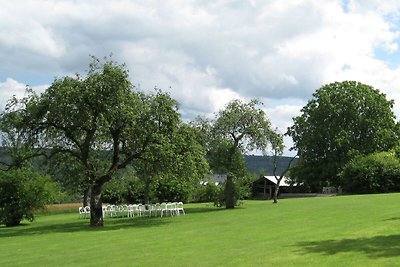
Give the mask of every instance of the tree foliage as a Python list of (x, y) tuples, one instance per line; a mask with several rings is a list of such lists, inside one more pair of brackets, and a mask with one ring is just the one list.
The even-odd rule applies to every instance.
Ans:
[[(149, 118), (144, 126), (152, 140), (158, 140), (147, 145), (140, 157), (135, 161), (134, 166), (139, 178), (144, 182), (144, 202), (148, 204), (150, 195), (151, 187), (156, 182), (158, 187), (153, 190), (161, 192), (160, 188), (166, 188), (173, 184), (177, 188), (167, 190), (178, 190), (178, 188), (190, 188), (189, 183), (200, 180), (203, 175), (208, 172), (208, 166), (206, 161), (204, 148), (197, 141), (195, 133), (195, 129), (186, 124), (181, 121), (178, 111), (178, 103), (167, 94), (158, 90), (155, 95), (150, 95), (147, 101), (149, 104)], [(166, 194), (157, 193), (155, 196), (163, 201), (167, 200)], [(176, 200), (176, 196), (170, 200)], [(187, 200), (187, 196), (182, 200)]]
[(12, 111), (22, 117), (22, 125), (26, 125), (26, 132), (37, 141), (34, 146), (51, 149), (51, 154), (66, 153), (82, 166), (91, 192), (90, 204), (91, 208), (91, 226), (103, 226), (101, 193), (103, 185), (112, 179), (118, 170), (124, 168), (140, 156), (148, 145), (160, 142), (150, 134), (152, 130), (147, 127), (152, 119), (146, 95), (142, 93), (134, 91), (125, 66), (108, 59), (103, 62), (94, 58), (85, 77), (81, 76), (57, 78), (47, 90), (41, 95), (30, 94), (19, 102), (21, 108)]
[(34, 212), (36, 209), (43, 208), (45, 204), (51, 203), (51, 202), (55, 197), (58, 190), (57, 186), (50, 177), (28, 169), (13, 169), (15, 170), (4, 171), (0, 171), (0, 224), (4, 224), (7, 226), (15, 226), (20, 224), (21, 220), (25, 218), (31, 222), (34, 218)]
[(214, 171), (219, 170), (227, 173), (227, 179), (225, 189), (226, 208), (233, 208), (236, 202), (235, 195), (234, 177), (240, 176), (239, 171), (243, 170), (238, 163), (243, 162), (243, 154), (254, 149), (266, 150), (269, 145), (276, 144), (271, 140), (275, 140), (280, 137), (272, 130), (270, 123), (263, 110), (258, 107), (263, 103), (257, 100), (252, 100), (246, 104), (237, 99), (228, 103), (225, 108), (217, 113), (214, 121), (208, 121), (204, 119), (197, 119), (198, 128), (207, 133), (199, 136), (202, 143), (208, 146), (208, 150), (211, 166)]
[(325, 184), (339, 185), (338, 174), (350, 158), (349, 151), (355, 151), (364, 154), (388, 150), (396, 144), (399, 134), (392, 109), (394, 101), (388, 101), (385, 95), (372, 87), (358, 82), (350, 81), (329, 84), (322, 87), (315, 92), (312, 99), (301, 110), (302, 114), (294, 119), (294, 125), (289, 128), (287, 133), (293, 138), (294, 145), (293, 149), (298, 150), (299, 160), (297, 166), (292, 170), (291, 174), (310, 185), (316, 190)]
[(67, 159), (70, 164), (71, 174), (76, 171), (85, 174), (71, 177), (77, 189), (86, 192), (90, 188), (90, 201), (91, 211), (90, 222), (92, 226), (103, 226), (102, 199), (103, 186), (114, 178), (119, 170), (133, 164), (139, 177), (146, 177), (152, 179), (163, 171), (187, 178), (198, 176), (206, 169), (202, 147), (198, 144), (190, 129), (181, 122), (177, 102), (166, 93), (156, 90), (156, 94), (147, 94), (135, 90), (129, 79), (128, 70), (123, 66), (106, 57), (104, 62), (94, 57), (85, 76), (77, 75), (73, 77), (68, 76), (55, 79), (51, 86), (41, 95), (37, 95), (31, 90), (27, 96), (20, 100), (14, 98), (8, 105), (9, 109), (4, 113), (4, 117), (17, 119), (10, 120), (14, 135), (22, 133), (26, 144), (35, 151), (47, 151), (47, 156)]
[(375, 193), (400, 192), (400, 161), (394, 152), (390, 151), (391, 152), (378, 152), (367, 155), (360, 155), (349, 161), (344, 167), (340, 175), (343, 188), (347, 193)]

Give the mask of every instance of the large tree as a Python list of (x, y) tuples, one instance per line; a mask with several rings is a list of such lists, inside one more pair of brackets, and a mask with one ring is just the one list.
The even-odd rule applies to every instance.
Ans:
[(203, 120), (198, 123), (205, 131), (209, 130), (209, 134), (210, 138), (203, 138), (208, 141), (204, 141), (209, 147), (210, 158), (215, 164), (211, 164), (214, 170), (217, 168), (226, 172), (227, 176), (225, 191), (226, 208), (234, 208), (235, 204), (235, 195), (234, 178), (237, 172), (238, 163), (245, 153), (252, 150), (266, 150), (267, 146), (272, 145), (271, 140), (278, 138), (276, 132), (272, 129), (269, 121), (266, 116), (265, 112), (260, 108), (261, 102), (257, 100), (252, 100), (246, 103), (236, 99), (228, 103), (225, 108), (217, 113), (215, 120), (211, 121), (209, 125)]
[(398, 126), (395, 121), (395, 117), (392, 110), (393, 102), (386, 99), (385, 95), (378, 90), (368, 85), (353, 81), (331, 83), (322, 87), (315, 92), (312, 99), (301, 110), (302, 114), (294, 119), (294, 125), (289, 128), (287, 133), (293, 138), (294, 144), (293, 149), (298, 150), (299, 160), (295, 168), (290, 173), (310, 185), (315, 191), (324, 185), (339, 185), (338, 173), (351, 157), (352, 151), (363, 154), (388, 150), (396, 144), (399, 136)]
[(150, 199), (150, 187), (157, 180), (163, 180), (163, 184), (169, 184), (164, 181), (169, 176), (169, 180), (175, 177), (177, 181), (182, 182), (188, 181), (195, 179), (199, 180), (207, 171), (204, 148), (199, 144), (195, 138), (194, 130), (186, 124), (181, 121), (178, 111), (178, 103), (168, 95), (158, 90), (155, 95), (149, 95), (147, 101), (149, 105), (149, 117), (146, 123), (146, 130), (148, 134), (152, 136), (152, 140), (158, 140), (158, 142), (153, 142), (148, 144), (143, 151), (141, 155), (135, 162), (134, 167), (137, 172), (138, 176), (144, 183), (144, 200), (147, 204)]
[[(154, 113), (146, 95), (134, 90), (125, 67), (107, 58), (104, 62), (94, 58), (85, 76), (65, 77), (56, 79), (48, 89), (41, 95), (30, 94), (18, 103), (21, 108), (16, 110), (23, 118), (22, 125), (26, 125), (29, 133), (37, 141), (36, 146), (51, 149), (51, 154), (67, 153), (83, 167), (91, 194), (90, 198), (91, 214), (90, 225), (95, 226), (103, 226), (101, 193), (104, 184), (112, 179), (118, 170), (124, 168), (142, 155), (148, 145), (160, 142), (152, 133), (151, 126)], [(163, 126), (167, 129), (171, 128), (168, 121), (163, 121)]]

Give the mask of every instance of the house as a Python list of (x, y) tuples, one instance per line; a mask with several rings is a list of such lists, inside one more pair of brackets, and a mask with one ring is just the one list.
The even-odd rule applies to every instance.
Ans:
[[(253, 181), (252, 189), (253, 197), (257, 198), (270, 199), (273, 197), (274, 191), (277, 184), (277, 179), (273, 176), (263, 176), (254, 182)], [(290, 185), (288, 177), (284, 176), (280, 183), (280, 188), (279, 193), (284, 192), (288, 191), (286, 190)]]

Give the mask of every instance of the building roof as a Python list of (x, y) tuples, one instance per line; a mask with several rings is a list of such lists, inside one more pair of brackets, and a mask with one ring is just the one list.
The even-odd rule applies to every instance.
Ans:
[[(288, 179), (289, 178), (284, 176), (280, 183), (280, 186), (290, 186), (290, 184)], [(275, 176), (264, 176), (265, 179), (267, 179), (276, 185), (277, 183), (277, 178), (276, 180)]]

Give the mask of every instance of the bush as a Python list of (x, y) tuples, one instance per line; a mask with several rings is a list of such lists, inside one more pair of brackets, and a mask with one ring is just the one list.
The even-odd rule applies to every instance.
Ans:
[(389, 152), (380, 152), (362, 156), (358, 156), (345, 165), (340, 175), (343, 188), (347, 193), (380, 193), (400, 191), (400, 160), (396, 157), (395, 153)]
[(174, 179), (175, 178), (167, 175), (167, 179), (158, 179), (155, 185), (155, 196), (159, 202), (176, 201), (180, 201), (187, 202), (191, 195), (193, 191), (193, 186), (190, 185), (190, 183), (182, 180)]
[(215, 183), (209, 182), (205, 184), (199, 184), (196, 188), (195, 192), (193, 195), (192, 201), (195, 202), (205, 203), (206, 202), (215, 202), (216, 199), (218, 199), (219, 193), (222, 189), (222, 185), (215, 185)]
[(144, 198), (144, 185), (141, 180), (134, 176), (123, 175), (116, 178), (105, 184), (105, 186), (102, 195), (102, 199), (104, 203), (116, 204), (131, 203), (142, 203)]
[(17, 169), (19, 170), (5, 171), (0, 171), (0, 224), (4, 224), (7, 226), (14, 226), (19, 225), (24, 218), (30, 221), (34, 221), (34, 212), (36, 209), (43, 208), (45, 204), (51, 203), (58, 191), (57, 184), (54, 183), (50, 177), (27, 169)]
[[(248, 173), (245, 173), (240, 176), (236, 176), (235, 174), (231, 174), (232, 176), (232, 181), (234, 185), (234, 192), (233, 190), (234, 197), (234, 205), (238, 207), (241, 203), (241, 200), (250, 199), (252, 195), (252, 189), (251, 191), (252, 184), (256, 179), (257, 177)], [(225, 206), (226, 202), (226, 182), (219, 186), (214, 194), (214, 205), (220, 207)]]

